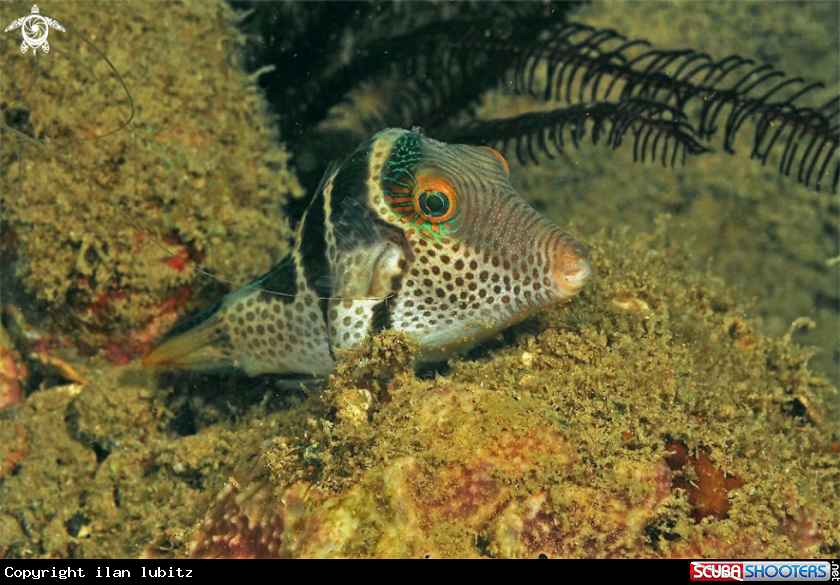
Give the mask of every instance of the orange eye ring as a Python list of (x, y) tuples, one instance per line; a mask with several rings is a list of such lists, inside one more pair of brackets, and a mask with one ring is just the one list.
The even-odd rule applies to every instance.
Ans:
[(503, 167), (505, 174), (509, 177), (510, 175), (509, 166), (506, 160), (502, 154), (493, 148), (488, 146), (481, 146), (480, 148), (487, 150), (493, 154), (501, 163)]
[(424, 219), (433, 223), (445, 222), (451, 218), (457, 209), (455, 190), (449, 182), (439, 177), (422, 178), (418, 178), (417, 186), (414, 191), (414, 206), (417, 213)]

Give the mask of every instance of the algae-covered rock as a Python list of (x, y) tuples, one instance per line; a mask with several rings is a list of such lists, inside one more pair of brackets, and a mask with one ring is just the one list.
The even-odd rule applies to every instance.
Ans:
[[(660, 234), (634, 237), (625, 230), (599, 234), (591, 242), (593, 257), (603, 258), (598, 279), (569, 306), (548, 311), (533, 324), (520, 328), (504, 347), (473, 361), (452, 361), (452, 372), (422, 381), (405, 374), (392, 375), (389, 382), (333, 376), (327, 398), (339, 396), (334, 413), (309, 439), (317, 455), (304, 444), (293, 454), (284, 440), (278, 452), (270, 445), (231, 480), (195, 530), (188, 551), (192, 556), (309, 556), (670, 557), (821, 557), (836, 554), (840, 540), (836, 423), (826, 417), (823, 405), (837, 394), (828, 382), (808, 371), (806, 354), (792, 346), (789, 339), (773, 340), (759, 334), (720, 283), (691, 271), (689, 251), (667, 245)], [(368, 420), (345, 416), (346, 394), (373, 391), (380, 399)], [(388, 372), (393, 361), (377, 348), (394, 343), (387, 334), (361, 362)]]
[[(113, 362), (125, 363), (147, 348), (185, 308), (192, 295), (213, 284), (217, 295), (220, 282), (244, 283), (279, 260), (287, 250), (290, 231), (281, 210), (285, 200), (301, 193), (296, 178), (288, 170), (288, 156), (272, 134), (255, 81), (238, 66), (238, 49), (242, 43), (234, 28), (235, 13), (223, 3), (191, 2), (162, 7), (140, 1), (109, 7), (91, 1), (55, 6), (66, 33), (54, 33), (49, 54), (18, 54), (19, 34), (0, 34), (0, 96), (4, 117), (0, 155), (2, 172), (4, 252), (15, 262), (16, 273), (4, 272), (6, 299), (19, 281), (30, 304), (36, 300), (49, 321), (47, 328), (73, 334), (74, 344), (90, 351), (104, 349)], [(0, 20), (10, 21), (30, 7), (5, 1), (0, 8)], [(193, 269), (198, 263), (219, 282)]]

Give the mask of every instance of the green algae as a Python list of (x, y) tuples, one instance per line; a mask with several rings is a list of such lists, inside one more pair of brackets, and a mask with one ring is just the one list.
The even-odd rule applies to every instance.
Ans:
[[(345, 556), (422, 556), (430, 542), (441, 556), (515, 556), (532, 550), (490, 529), (479, 511), (453, 506), (437, 480), (484, 455), (515, 500), (548, 490), (559, 532), (587, 536), (562, 540), (550, 553), (567, 556), (664, 556), (691, 553), (709, 556), (828, 557), (840, 550), (837, 391), (811, 367), (820, 356), (793, 343), (823, 332), (823, 372), (837, 365), (836, 309), (818, 307), (817, 297), (836, 295), (837, 266), (821, 268), (838, 250), (821, 226), (837, 219), (825, 195), (815, 195), (739, 157), (707, 156), (674, 173), (631, 164), (627, 152), (575, 151), (557, 165), (512, 170), (516, 187), (589, 245), (597, 274), (579, 298), (505, 334), (487, 348), (451, 362), (448, 374), (419, 380), (406, 365), (411, 353), (389, 334), (372, 341), (366, 371), (341, 365), (323, 396), (279, 391), (270, 380), (159, 378), (132, 365), (120, 370), (96, 361), (87, 364), (88, 385), (47, 388), (32, 394), (24, 404), (0, 412), (0, 550), (5, 557), (105, 557), (185, 554), (195, 527), (231, 475), (246, 483), (255, 457), (262, 452), (268, 465), (256, 472), (269, 481), (276, 499), (297, 482), (308, 482), (316, 495), (361, 518), (346, 548), (334, 553)], [(139, 224), (161, 242), (174, 226), (205, 253), (202, 263), (238, 282), (257, 274), (286, 248), (278, 201), (296, 188), (287, 172), (268, 190), (246, 184), (250, 168), (272, 186), (263, 158), (269, 132), (256, 117), (243, 120), (241, 98), (231, 114), (220, 114), (207, 96), (158, 102), (160, 86), (145, 85), (124, 54), (130, 21), (149, 37), (149, 17), (135, 16), (107, 26), (94, 19), (117, 17), (89, 6), (76, 19), (103, 41), (148, 119), (135, 127), (136, 148), (97, 141), (71, 149), (81, 177), (58, 164), (41, 173), (8, 174), (21, 198), (2, 218), (16, 229), (24, 282), (41, 295), (59, 321), (70, 300), (59, 275), (91, 272), (77, 258), (86, 245), (117, 262), (128, 254), (97, 243), (127, 221), (122, 212), (91, 203), (100, 215), (67, 221), (47, 209), (58, 193), (76, 202), (75, 184), (90, 198), (102, 193), (90, 184), (90, 173), (122, 193), (133, 214), (124, 238), (132, 237)], [(667, 45), (705, 48), (702, 31), (720, 30), (723, 13), (734, 23), (758, 21), (754, 5), (686, 5), (676, 8), (605, 4), (589, 6), (580, 18)], [(673, 440), (706, 452), (717, 467), (746, 483), (730, 491), (728, 517), (694, 522), (687, 492), (675, 488), (662, 505), (652, 506), (650, 477), (627, 472), (666, 458)], [(224, 9), (188, 4), (172, 11), (170, 25), (209, 40), (200, 51), (181, 52), (174, 63), (208, 77), (221, 65), (223, 79), (234, 75), (230, 29), (207, 31), (228, 21)], [(105, 325), (138, 326), (141, 305), (189, 277), (167, 273), (158, 248), (149, 246), (146, 281), (135, 275), (123, 317), (101, 318)], [(574, 456), (535, 449), (526, 472), (474, 449), (499, 442), (508, 428), (519, 438), (549, 433)], [(136, 201), (180, 179), (223, 160), (244, 163), (223, 176), (191, 177), (200, 185), (181, 209), (159, 201), (146, 216)], [(767, 13), (767, 37), (832, 44), (819, 28), (830, 18), (798, 19), (800, 23)], [(754, 54), (775, 61), (794, 51), (751, 53), (740, 24), (730, 49), (710, 45), (711, 54)], [(441, 425), (439, 412), (430, 412), (429, 395), (448, 395), (472, 406), (453, 410)], [(394, 462), (410, 459), (417, 472), (409, 494), (396, 490)], [(51, 164), (18, 142), (15, 164), (43, 170)], [(675, 43), (652, 37), (679, 16), (691, 24)], [(222, 230), (265, 233), (271, 243), (221, 238)], [(103, 72), (107, 98), (93, 108), (113, 107), (120, 88)], [(108, 162), (124, 155), (143, 172), (109, 170)], [(804, 57), (781, 68), (810, 72), (814, 55), (803, 48)], [(791, 325), (804, 314), (817, 320), (818, 329), (804, 333)], [(209, 124), (222, 129), (199, 145), (188, 143)], [(82, 105), (74, 102), (60, 128), (72, 128)], [(155, 14), (158, 46), (173, 42)], [(102, 115), (105, 129), (120, 123), (122, 110)], [(425, 525), (400, 521), (400, 510), (425, 519)], [(182, 110), (191, 100), (204, 107), (196, 118)], [(111, 290), (99, 277), (89, 296)], [(88, 237), (80, 228), (94, 223), (104, 228)], [(238, 132), (242, 153), (231, 154), (231, 141)], [(617, 521), (608, 509), (620, 509), (626, 522)], [(196, 127), (173, 131), (176, 120)], [(72, 15), (52, 15), (67, 27)], [(84, 335), (71, 319), (70, 334)], [(219, 117), (203, 119), (209, 106)], [(659, 28), (633, 28), (660, 21)], [(220, 42), (223, 56), (209, 49)]]

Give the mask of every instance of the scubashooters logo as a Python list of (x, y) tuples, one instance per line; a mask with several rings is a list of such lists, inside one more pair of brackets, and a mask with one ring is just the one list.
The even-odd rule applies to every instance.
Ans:
[(4, 29), (6, 33), (22, 27), (23, 42), (20, 48), (22, 53), (26, 53), (30, 46), (33, 50), (33, 56), (40, 46), (45, 54), (49, 52), (50, 48), (47, 40), (49, 28), (64, 32), (66, 31), (56, 20), (40, 15), (37, 5), (33, 5), (30, 15), (17, 19)]
[(765, 561), (692, 561), (690, 571), (690, 580), (695, 581), (825, 581), (834, 580), (834, 569), (828, 561)]

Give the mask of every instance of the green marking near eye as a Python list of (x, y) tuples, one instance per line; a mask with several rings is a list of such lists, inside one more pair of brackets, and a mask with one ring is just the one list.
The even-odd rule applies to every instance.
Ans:
[(456, 232), (452, 219), (456, 203), (454, 190), (448, 181), (433, 174), (429, 175), (421, 172), (419, 177), (414, 173), (422, 160), (419, 134), (407, 133), (399, 138), (392, 148), (381, 177), (385, 201), (401, 224), (405, 224), (407, 230), (416, 229), (424, 238), (437, 241), (446, 233), (452, 234)]
[(389, 183), (401, 188), (413, 189), (416, 183), (412, 170), (420, 161), (422, 156), (420, 146), (420, 136), (414, 133), (407, 133), (400, 137), (393, 146), (381, 178), (385, 182), (387, 190)]

